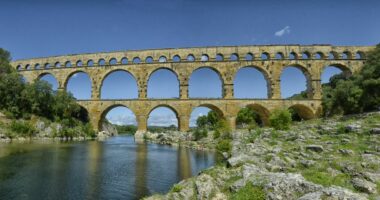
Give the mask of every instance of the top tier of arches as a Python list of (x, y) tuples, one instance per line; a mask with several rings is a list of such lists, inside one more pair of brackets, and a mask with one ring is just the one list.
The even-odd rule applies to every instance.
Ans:
[(227, 62), (248, 61), (305, 60), (362, 60), (366, 59), (366, 52), (374, 48), (370, 46), (341, 46), (319, 45), (302, 46), (298, 45), (287, 45), (285, 46), (247, 46), (225, 47), (186, 48), (182, 49), (164, 49), (118, 52), (86, 54), (42, 58), (15, 61), (11, 64), (18, 70), (34, 70), (58, 68), (85, 67), (91, 67), (96, 66), (100, 67), (116, 65), (126, 65), (149, 64), (163, 63), (168, 62), (172, 63), (189, 62)]

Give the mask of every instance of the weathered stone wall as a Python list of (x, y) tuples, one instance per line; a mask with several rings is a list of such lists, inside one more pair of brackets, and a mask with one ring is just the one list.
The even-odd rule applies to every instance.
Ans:
[[(65, 90), (70, 77), (77, 72), (85, 72), (90, 76), (92, 84), (92, 94), (91, 100), (78, 102), (89, 111), (92, 123), (99, 129), (102, 119), (109, 109), (118, 105), (125, 105), (135, 113), (138, 123), (139, 131), (145, 131), (147, 119), (151, 110), (158, 106), (166, 106), (174, 110), (179, 120), (179, 130), (186, 131), (189, 127), (189, 120), (192, 109), (198, 106), (206, 106), (218, 111), (227, 119), (234, 129), (237, 112), (243, 107), (250, 106), (257, 110), (266, 122), (271, 110), (280, 107), (295, 107), (304, 118), (312, 118), (321, 114), (321, 77), (323, 70), (326, 66), (335, 66), (339, 68), (346, 74), (351, 74), (360, 70), (365, 61), (365, 54), (374, 47), (368, 46), (295, 45), (277, 45), (267, 46), (244, 46), (166, 49), (116, 52), (73, 55), (19, 60), (11, 64), (30, 82), (46, 74), (52, 74), (58, 81), (59, 89)], [(188, 81), (193, 71), (202, 67), (208, 67), (217, 72), (222, 80), (223, 94), (221, 99), (189, 99), (188, 90)], [(268, 99), (234, 99), (234, 77), (241, 67), (253, 67), (262, 72), (267, 82), (268, 94)], [(135, 78), (138, 86), (138, 100), (102, 100), (100, 96), (102, 83), (111, 72), (119, 70), (127, 71)], [(157, 70), (162, 68), (169, 69), (177, 75), (180, 87), (180, 99), (167, 99), (157, 100), (147, 99), (147, 85), (150, 75)], [(281, 100), (280, 85), (282, 70), (288, 66), (296, 67), (303, 72), (307, 80), (307, 90), (309, 99), (303, 101)], [(188, 60), (188, 56), (193, 56), (195, 60)], [(145, 61), (148, 57), (152, 58), (152, 62)], [(248, 60), (246, 55), (253, 58)], [(266, 54), (266, 59), (262, 58)], [(135, 61), (139, 58), (140, 62)]]

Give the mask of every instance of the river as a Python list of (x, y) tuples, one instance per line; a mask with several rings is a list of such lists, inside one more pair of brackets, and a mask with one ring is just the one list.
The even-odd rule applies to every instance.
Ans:
[(67, 142), (34, 142), (27, 144), (14, 143), (8, 144), (0, 144), (0, 199), (74, 199), (136, 199), (156, 193), (166, 193), (173, 185), (181, 180), (195, 175), (201, 170), (213, 165), (216, 157), (214, 153), (164, 145), (135, 143), (132, 136), (116, 136), (103, 141)]

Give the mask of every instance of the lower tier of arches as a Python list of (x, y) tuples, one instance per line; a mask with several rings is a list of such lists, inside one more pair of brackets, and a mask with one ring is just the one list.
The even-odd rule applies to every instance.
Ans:
[(249, 99), (245, 100), (221, 99), (189, 99), (185, 100), (177, 99), (173, 99), (151, 100), (147, 99), (145, 100), (88, 100), (78, 101), (79, 104), (88, 111), (90, 120), (96, 131), (101, 131), (101, 125), (105, 119), (105, 117), (110, 110), (116, 107), (120, 106), (128, 108), (135, 114), (137, 123), (138, 130), (137, 131), (142, 133), (147, 131), (147, 125), (149, 116), (152, 111), (158, 107), (164, 107), (168, 108), (174, 112), (178, 120), (178, 130), (185, 132), (189, 130), (189, 122), (192, 111), (198, 107), (206, 107), (217, 112), (222, 117), (227, 120), (232, 130), (236, 129), (236, 119), (239, 112), (242, 108), (248, 107), (256, 111), (262, 120), (264, 125), (268, 125), (269, 114), (276, 109), (292, 109), (301, 117), (306, 120), (318, 117), (321, 113), (322, 109), (320, 100), (293, 100), (279, 99), (253, 100)]

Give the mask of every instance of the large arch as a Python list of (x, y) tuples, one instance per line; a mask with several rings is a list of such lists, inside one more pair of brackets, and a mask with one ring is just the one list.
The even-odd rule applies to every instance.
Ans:
[[(122, 120), (128, 120), (128, 116), (129, 117), (132, 116), (129, 120), (134, 121), (133, 123), (126, 123), (126, 125), (134, 124), (137, 128), (138, 124), (138, 123), (135, 112), (130, 108), (122, 104), (115, 104), (113, 105), (112, 105), (103, 110), (103, 112), (101, 113), (99, 121), (97, 125), (98, 126), (98, 130), (102, 131), (103, 129), (103, 124), (105, 119), (107, 119), (109, 121), (111, 120), (106, 118), (108, 117), (107, 116), (110, 112), (116, 108), (123, 108), (127, 110), (127, 112), (126, 119), (119, 119)], [(116, 124), (120, 125), (120, 124), (116, 122)], [(131, 114), (133, 115), (128, 115)], [(115, 120), (117, 120), (116, 118)], [(131, 112), (128, 112), (129, 111)], [(112, 121), (111, 122), (112, 124)]]
[(156, 69), (149, 74), (149, 77), (147, 83), (147, 97), (150, 98), (179, 98), (180, 94), (180, 82), (177, 73), (173, 70), (169, 68), (163, 67), (161, 67)]
[[(262, 99), (264, 98), (268, 98), (271, 92), (271, 85), (269, 76), (267, 72), (263, 69), (259, 67), (255, 66), (246, 66), (240, 68), (236, 73), (234, 77), (234, 98), (258, 98)], [(259, 89), (257, 93), (252, 93)], [(260, 87), (251, 87), (258, 85)]]
[[(189, 98), (222, 98), (223, 96), (223, 89), (224, 85), (223, 81), (222, 76), (218, 70), (212, 67), (207, 66), (203, 66), (197, 68), (193, 70), (189, 78)], [(214, 82), (212, 83), (209, 82)]]
[[(306, 67), (303, 66), (298, 64), (292, 64), (286, 66), (282, 68), (280, 79), (280, 84), (281, 98), (285, 99), (293, 97), (293, 96), (301, 93), (302, 92), (306, 92), (307, 98), (311, 98), (312, 96), (311, 75)], [(301, 86), (304, 85), (305, 87)]]
[(209, 111), (215, 111), (218, 115), (220, 118), (225, 119), (225, 116), (223, 112), (218, 106), (211, 104), (200, 104), (198, 105), (194, 105), (190, 113), (189, 120), (189, 127), (194, 127), (195, 124), (196, 126), (196, 122), (197, 118), (203, 115), (207, 115)]
[(57, 79), (53, 74), (49, 73), (45, 72), (47, 73), (43, 73), (39, 75), (37, 79), (40, 80), (44, 81), (50, 84), (53, 90), (57, 90), (59, 87), (59, 83)]
[(328, 83), (330, 78), (334, 75), (340, 74), (342, 73), (344, 77), (348, 77), (352, 75), (352, 72), (350, 68), (342, 64), (338, 64), (335, 63), (324, 66), (323, 68), (322, 68), (320, 76), (321, 78), (321, 84)]
[(305, 105), (300, 104), (296, 104), (291, 106), (287, 109), (291, 109), (294, 110), (297, 115), (302, 119), (300, 120), (307, 120), (315, 118), (315, 112), (314, 114), (313, 109)]
[(147, 123), (147, 128), (149, 129), (153, 127), (164, 127), (168, 128), (174, 126), (176, 130), (179, 130), (180, 126), (180, 118), (177, 110), (173, 107), (169, 105), (165, 104), (161, 104), (156, 106), (155, 106), (151, 109), (147, 115), (147, 120), (146, 125)]
[[(99, 89), (100, 99), (134, 99), (138, 98), (138, 87), (136, 79), (133, 74), (126, 70), (120, 69), (116, 69), (118, 70), (113, 70), (107, 73), (102, 79)], [(114, 91), (116, 88), (117, 92)]]
[(268, 126), (270, 124), (269, 121), (270, 111), (266, 107), (262, 105), (257, 103), (252, 103), (254, 104), (248, 104), (244, 107), (251, 109), (257, 113), (261, 122), (262, 123), (257, 125), (264, 126)]
[(66, 80), (64, 84), (66, 91), (71, 92), (76, 99), (81, 100), (91, 99), (92, 89), (92, 81), (90, 76), (84, 71), (79, 70), (73, 72), (68, 75)]

